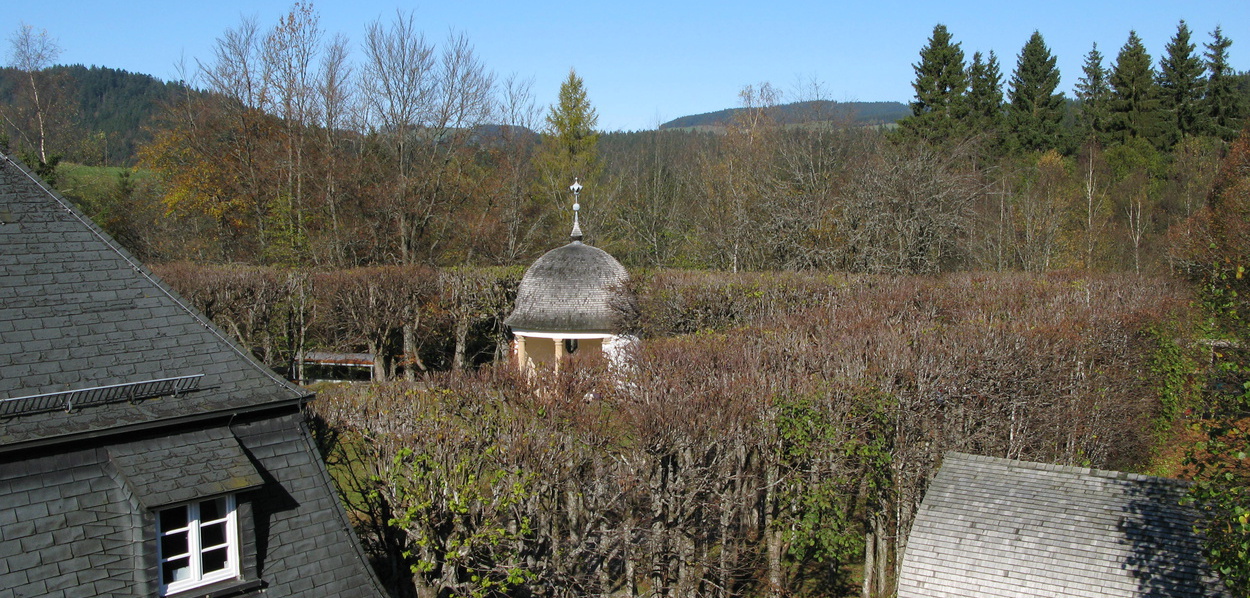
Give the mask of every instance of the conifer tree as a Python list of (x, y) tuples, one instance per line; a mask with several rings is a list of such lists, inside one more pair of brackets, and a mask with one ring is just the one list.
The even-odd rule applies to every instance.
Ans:
[(1205, 82), (1202, 76), (1204, 67), (1195, 52), (1195, 45), (1190, 42), (1190, 31), (1183, 19), (1179, 24), (1177, 32), (1165, 48), (1166, 55), (1161, 59), (1158, 83), (1162, 108), (1167, 120), (1163, 123), (1165, 143), (1169, 146), (1199, 133), (1203, 127), (1201, 105)]
[(568, 77), (561, 85), (557, 101), (548, 112), (540, 150), (536, 158), (542, 180), (540, 192), (561, 209), (567, 209), (568, 188), (576, 176), (584, 183), (592, 182), (600, 172), (601, 166), (597, 148), (599, 135), (596, 130), (598, 118), (597, 113), (589, 101), (583, 80), (571, 68)]
[(964, 55), (959, 43), (952, 43), (952, 37), (945, 25), (937, 24), (925, 47), (920, 51), (920, 62), (912, 66), (917, 76), (913, 84), (917, 99), (911, 103), (912, 115), (899, 121), (900, 131), (904, 137), (923, 139), (932, 143), (942, 143), (963, 133), (964, 99), (968, 85), (964, 62)]
[(1109, 82), (1113, 91), (1110, 106), (1111, 112), (1110, 127), (1113, 141), (1122, 143), (1133, 138), (1140, 138), (1153, 142), (1157, 140), (1159, 135), (1160, 106), (1151, 59), (1135, 31), (1131, 31), (1128, 40), (1121, 49), (1111, 72)]
[(1213, 40), (1205, 45), (1206, 66), (1208, 74), (1206, 92), (1203, 102), (1203, 112), (1206, 119), (1206, 131), (1229, 142), (1237, 136), (1241, 125), (1241, 116), (1233, 70), (1229, 64), (1228, 49), (1234, 42), (1223, 35), (1221, 28), (1217, 26), (1211, 34)]
[(1083, 75), (1076, 85), (1075, 92), (1078, 103), (1078, 124), (1079, 134), (1084, 141), (1093, 141), (1105, 146), (1108, 140), (1109, 118), (1109, 106), (1112, 94), (1107, 80), (1108, 74), (1103, 65), (1103, 57), (1095, 43), (1086, 57), (1083, 67)]
[(1056, 66), (1056, 59), (1049, 51), (1039, 31), (1034, 31), (1022, 50), (1010, 83), (1008, 117), (1010, 146), (1027, 151), (1042, 151), (1059, 146), (1064, 102), (1062, 93), (1054, 93), (1060, 81), (1060, 74)]
[(984, 61), (981, 52), (975, 52), (968, 73), (970, 83), (967, 98), (968, 121), (973, 134), (984, 134), (995, 137), (1001, 127), (1003, 102), (1002, 78), (997, 59), (992, 50)]

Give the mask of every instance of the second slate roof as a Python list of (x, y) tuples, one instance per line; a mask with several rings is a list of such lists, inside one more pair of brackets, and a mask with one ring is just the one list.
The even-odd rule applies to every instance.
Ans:
[(1008, 596), (1024, 598), (1060, 596), (1083, 597), (1215, 597), (1227, 595), (1202, 558), (1201, 539), (1193, 532), (1194, 512), (1180, 503), (1188, 487), (1181, 481), (1139, 475), (950, 453), (930, 486), (911, 530), (899, 582), (898, 598)]
[(140, 502), (150, 509), (204, 497), (232, 493), (261, 486), (264, 480), (244, 453), (237, 440), (228, 428), (221, 426), (168, 435), (161, 435), (108, 447), (110, 459)]
[(201, 374), (199, 390), (183, 394), (56, 411), (10, 415), (0, 420), (0, 447), (219, 411), (228, 411), (302, 398), (308, 393), (290, 385), (249, 356), (68, 203), (8, 157), (0, 153), (0, 400)]

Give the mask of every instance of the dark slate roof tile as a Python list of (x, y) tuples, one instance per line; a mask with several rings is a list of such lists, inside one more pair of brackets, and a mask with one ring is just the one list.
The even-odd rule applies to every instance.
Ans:
[(116, 592), (126, 589), (126, 584), (120, 580), (109, 578), (98, 581), (94, 585), (100, 595), (111, 595)]
[(73, 571), (78, 583), (84, 585), (107, 578), (107, 572), (95, 568), (90, 565), (90, 560), (84, 557), (77, 557), (72, 561), (74, 565), (70, 570)]
[(18, 553), (8, 558), (9, 564), (12, 571), (21, 573), (29, 579), (31, 570), (32, 571), (41, 564), (40, 555), (36, 552), (32, 552), (23, 550)]
[(9, 209), (17, 222), (0, 226), (0, 254), (4, 272), (0, 284), (0, 400), (168, 377), (203, 374), (202, 390), (179, 397), (85, 407), (71, 413), (49, 412), (22, 415), (0, 422), (0, 447), (48, 437), (82, 433), (199, 413), (225, 411), (306, 397), (308, 393), (286, 383), (252, 358), (138, 263), (63, 199), (39, 186), (26, 170), (0, 154), (0, 208)]

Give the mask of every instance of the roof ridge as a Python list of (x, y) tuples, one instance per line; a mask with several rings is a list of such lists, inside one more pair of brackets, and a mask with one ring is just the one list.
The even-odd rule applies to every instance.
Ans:
[(1019, 468), (1076, 475), (1090, 476), (1130, 481), (1163, 483), (1187, 488), (1191, 483), (1183, 479), (1161, 477), (1129, 472), (1093, 468), (1005, 458), (952, 451), (948, 451), (944, 456), (944, 460), (953, 457), (968, 461), (981, 462)]

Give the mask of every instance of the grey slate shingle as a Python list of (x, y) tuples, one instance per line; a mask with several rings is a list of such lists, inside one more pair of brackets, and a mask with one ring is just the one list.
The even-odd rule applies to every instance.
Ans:
[(627, 279), (627, 271), (608, 252), (576, 241), (545, 253), (527, 269), (518, 288), (514, 310), (504, 322), (514, 330), (580, 332), (612, 332), (614, 328), (615, 314), (611, 304), (613, 289)]
[(237, 441), (227, 429), (218, 427), (161, 436), (110, 446), (108, 452), (112, 461), (140, 502), (149, 509), (187, 501), (202, 497), (243, 491), (263, 484), (262, 478), (244, 454)]
[(1179, 503), (1188, 489), (1184, 482), (1132, 474), (949, 453), (929, 488), (911, 529), (899, 581), (898, 598), (1009, 596), (1024, 598), (1060, 596), (1113, 598), (1118, 597), (1171, 596), (1179, 598), (1227, 596), (1224, 589), (1207, 566), (1201, 552), (1201, 540), (1192, 532), (1195, 512)]

